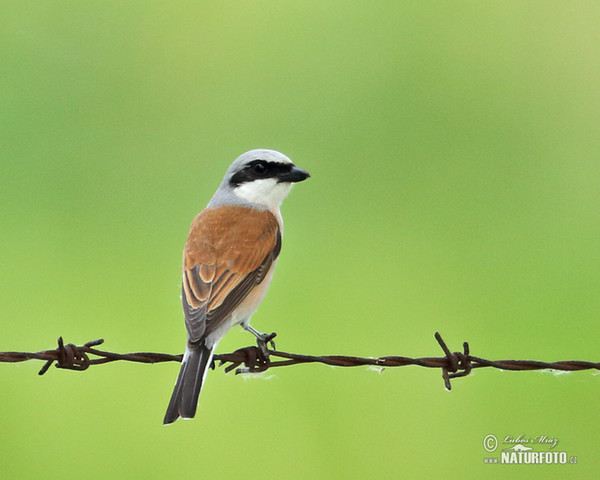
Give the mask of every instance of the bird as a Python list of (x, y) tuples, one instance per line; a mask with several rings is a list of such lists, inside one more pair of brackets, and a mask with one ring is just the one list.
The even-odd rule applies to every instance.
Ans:
[(308, 172), (298, 167), (285, 155), (274, 150), (256, 149), (242, 154), (230, 165), (220, 185), (206, 207), (192, 221), (183, 253), (181, 296), (187, 336), (186, 347), (179, 373), (164, 419), (163, 424), (173, 423), (179, 418), (190, 419), (195, 416), (199, 395), (216, 347), (231, 327), (239, 325), (254, 335), (263, 353), (268, 354), (266, 344), (274, 337), (255, 330), (250, 324), (250, 319), (267, 293), (282, 245), (283, 225), (280, 207), (293, 185), (310, 177)]

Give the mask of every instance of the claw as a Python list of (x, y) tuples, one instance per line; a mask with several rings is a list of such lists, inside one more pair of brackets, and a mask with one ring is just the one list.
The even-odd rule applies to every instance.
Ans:
[(276, 346), (274, 340), (273, 340), (276, 336), (277, 335), (274, 331), (273, 333), (266, 335), (268, 334), (263, 334), (263, 336), (262, 340), (265, 344), (269, 344), (270, 345), (272, 350), (276, 350)]

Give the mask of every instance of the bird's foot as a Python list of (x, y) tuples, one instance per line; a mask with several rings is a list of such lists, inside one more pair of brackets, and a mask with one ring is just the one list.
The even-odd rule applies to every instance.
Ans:
[(268, 346), (271, 346), (272, 350), (276, 350), (276, 346), (274, 340), (276, 333), (274, 332), (270, 334), (262, 333), (256, 337), (257, 344), (262, 353), (267, 360), (269, 357), (269, 351)]
[(277, 334), (273, 332), (274, 333), (268, 334), (259, 332), (249, 325), (244, 328), (252, 333), (256, 338), (257, 343), (258, 347), (265, 358), (265, 359), (269, 359), (269, 353), (268, 346), (270, 345), (273, 350), (276, 350), (274, 339)]

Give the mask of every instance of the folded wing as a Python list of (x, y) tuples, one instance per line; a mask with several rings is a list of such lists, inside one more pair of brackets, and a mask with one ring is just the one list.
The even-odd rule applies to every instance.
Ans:
[(229, 206), (203, 210), (192, 223), (183, 254), (182, 301), (188, 335), (190, 342), (196, 342), (204, 338), (216, 329), (263, 279), (278, 255), (281, 247), (281, 236), (277, 220), (271, 212), (241, 207), (233, 207)]

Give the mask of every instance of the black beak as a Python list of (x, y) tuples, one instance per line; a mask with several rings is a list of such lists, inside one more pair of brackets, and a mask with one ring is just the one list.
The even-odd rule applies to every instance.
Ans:
[(310, 177), (310, 174), (306, 171), (302, 169), (295, 166), (292, 166), (291, 170), (287, 172), (281, 173), (278, 177), (278, 183), (290, 182), (291, 183), (301, 182)]

